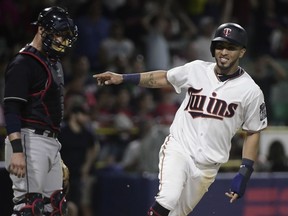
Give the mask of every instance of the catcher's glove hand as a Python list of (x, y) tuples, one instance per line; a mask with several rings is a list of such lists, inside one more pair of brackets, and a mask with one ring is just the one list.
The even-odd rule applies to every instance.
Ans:
[(68, 193), (69, 187), (69, 179), (70, 173), (68, 168), (63, 161), (62, 159), (61, 163), (62, 165), (63, 181), (63, 191), (66, 195)]

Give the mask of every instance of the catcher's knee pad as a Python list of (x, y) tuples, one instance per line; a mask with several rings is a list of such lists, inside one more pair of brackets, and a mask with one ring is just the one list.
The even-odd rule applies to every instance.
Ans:
[(50, 197), (50, 201), (52, 208), (53, 206), (53, 212), (49, 215), (52, 216), (66, 216), (68, 212), (67, 202), (65, 196), (64, 192), (61, 190), (56, 190)]
[(44, 208), (44, 203), (42, 194), (38, 193), (27, 193), (25, 196), (25, 198), (15, 204), (18, 205), (24, 203), (25, 203), (25, 207), (24, 205), (19, 211), (15, 211), (12, 213), (18, 216), (42, 216)]

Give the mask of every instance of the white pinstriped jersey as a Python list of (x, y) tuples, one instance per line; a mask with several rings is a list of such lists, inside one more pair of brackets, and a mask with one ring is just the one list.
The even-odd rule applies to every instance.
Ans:
[(263, 93), (250, 76), (249, 74), (239, 67), (242, 72), (239, 76), (231, 78), (225, 81), (221, 82), (214, 71), (215, 63), (213, 63), (197, 60), (179, 67), (173, 68), (167, 72), (168, 81), (172, 84), (177, 93), (183, 91), (187, 91), (186, 96), (176, 114), (173, 122), (170, 128), (170, 132), (175, 139), (182, 145), (178, 147), (183, 151), (188, 152), (197, 162), (205, 164), (216, 163), (224, 163), (228, 161), (231, 144), (231, 140), (235, 133), (240, 129), (248, 131), (259, 131), (267, 127), (267, 122), (266, 111)]

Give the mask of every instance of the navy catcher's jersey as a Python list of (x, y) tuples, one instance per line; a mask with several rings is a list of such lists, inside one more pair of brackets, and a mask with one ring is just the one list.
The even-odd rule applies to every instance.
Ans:
[[(21, 110), (21, 121), (22, 127), (31, 127), (37, 129), (45, 129), (55, 131), (59, 131), (60, 126), (63, 116), (63, 94), (64, 84), (62, 67), (59, 62), (51, 63), (46, 57), (31, 46), (28, 46), (19, 52), (8, 66), (5, 75), (6, 82), (5, 89), (4, 101), (8, 101), (11, 100), (24, 103)], [(9, 82), (10, 78), (13, 82)]]

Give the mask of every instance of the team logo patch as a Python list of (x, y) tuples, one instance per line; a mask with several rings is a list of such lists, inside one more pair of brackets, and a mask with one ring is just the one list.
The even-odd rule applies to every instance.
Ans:
[(223, 33), (225, 37), (229, 36), (232, 31), (232, 29), (228, 28), (224, 28)]
[(262, 103), (260, 106), (260, 121), (264, 120), (267, 116), (266, 107), (265, 103)]

